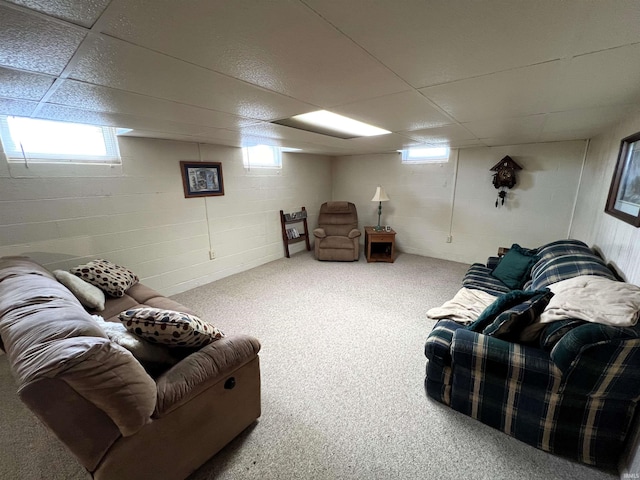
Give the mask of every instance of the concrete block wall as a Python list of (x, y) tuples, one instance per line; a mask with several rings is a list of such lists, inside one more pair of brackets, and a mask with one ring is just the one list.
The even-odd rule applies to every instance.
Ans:
[[(310, 212), (310, 227), (316, 220), (320, 204), (331, 197), (331, 161), (329, 157), (284, 153), (282, 170), (244, 170), (241, 149), (184, 142), (120, 137), (122, 164), (117, 166), (95, 165), (47, 164), (0, 163), (0, 255), (28, 255), (51, 269), (65, 269), (94, 258), (105, 258), (130, 268), (138, 274), (144, 283), (168, 295), (183, 291), (282, 257), (283, 251), (280, 229), (279, 210), (294, 211), (305, 205)], [(222, 162), (225, 196), (184, 199), (179, 160)], [(297, 244), (291, 247), (294, 252), (304, 247)], [(210, 260), (210, 249), (215, 253), (215, 260)]]

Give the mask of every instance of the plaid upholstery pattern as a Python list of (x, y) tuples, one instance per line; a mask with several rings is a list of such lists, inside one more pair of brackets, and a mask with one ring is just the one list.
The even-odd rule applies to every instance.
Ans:
[(548, 304), (553, 294), (549, 290), (538, 293), (534, 296), (504, 311), (498, 315), (492, 323), (485, 327), (482, 333), (506, 340), (513, 341), (517, 341), (520, 335), (525, 328), (533, 323), (540, 315)]
[(580, 253), (555, 257), (547, 261), (542, 271), (538, 271), (533, 276), (530, 288), (536, 290), (545, 288), (554, 283), (581, 275), (594, 275), (616, 280), (615, 276), (602, 260), (593, 254), (586, 254)]
[[(443, 320), (437, 324), (427, 340), (432, 346), (424, 350), (429, 359), (426, 382), (427, 393), (438, 401), (540, 449), (604, 468), (613, 468), (617, 466), (640, 394), (640, 328), (585, 333), (563, 338), (556, 346), (551, 355), (540, 349), (508, 342), (452, 325), (450, 321)], [(556, 357), (568, 346), (574, 355), (571, 361), (562, 360), (558, 366)], [(450, 358), (442, 352), (449, 337)]]
[(496, 296), (510, 292), (509, 288), (499, 280), (491, 275), (491, 269), (479, 263), (474, 263), (468, 270), (463, 280), (463, 287), (485, 291), (490, 294)]

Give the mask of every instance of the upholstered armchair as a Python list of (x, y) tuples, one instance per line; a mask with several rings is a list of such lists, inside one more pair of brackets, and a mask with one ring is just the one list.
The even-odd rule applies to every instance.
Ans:
[(318, 220), (318, 227), (313, 232), (315, 239), (315, 256), (317, 260), (338, 261), (357, 261), (359, 257), (359, 238), (362, 234), (358, 229), (358, 220), (356, 207), (353, 203), (344, 201), (325, 202), (321, 207)]

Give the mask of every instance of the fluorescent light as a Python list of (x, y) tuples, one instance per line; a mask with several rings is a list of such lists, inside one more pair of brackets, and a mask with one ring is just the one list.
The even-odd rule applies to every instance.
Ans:
[(324, 110), (320, 110), (294, 116), (280, 121), (272, 122), (279, 124), (292, 127), (345, 139), (359, 137), (374, 136), (392, 133), (390, 131), (380, 128), (337, 114)]

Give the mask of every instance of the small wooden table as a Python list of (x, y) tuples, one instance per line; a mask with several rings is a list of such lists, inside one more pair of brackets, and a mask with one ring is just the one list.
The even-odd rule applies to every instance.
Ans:
[(365, 226), (365, 253), (367, 262), (385, 262), (394, 263), (395, 239), (396, 232), (392, 229), (388, 231), (384, 230), (376, 231), (374, 226)]

